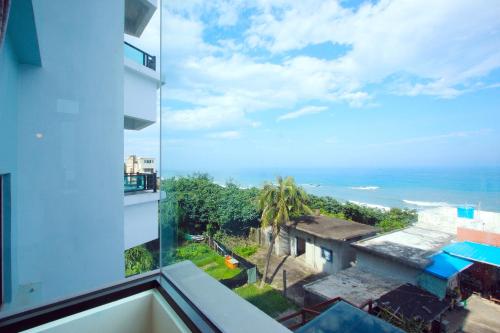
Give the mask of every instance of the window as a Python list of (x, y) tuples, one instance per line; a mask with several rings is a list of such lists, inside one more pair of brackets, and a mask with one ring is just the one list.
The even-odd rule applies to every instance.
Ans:
[(332, 251), (328, 249), (321, 247), (321, 257), (325, 259), (328, 262), (332, 262)]

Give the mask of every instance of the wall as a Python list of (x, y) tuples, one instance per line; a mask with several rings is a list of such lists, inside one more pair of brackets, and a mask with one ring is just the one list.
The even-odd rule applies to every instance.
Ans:
[(125, 58), (124, 73), (124, 113), (126, 117), (130, 117), (138, 121), (126, 121), (126, 129), (132, 129), (139, 130), (156, 122), (157, 118), (157, 91), (159, 80), (159, 74), (156, 72), (129, 59)]
[(0, 171), (12, 173), (12, 245), (13, 301), (11, 307), (32, 305), (96, 288), (122, 278), (124, 273), (123, 242), (123, 18), (123, 1), (99, 1), (40, 0), (32, 2), (42, 62), (42, 66), (14, 65), (8, 41), (2, 51), (0, 79), (2, 86), (0, 94), (4, 93), (4, 84), (9, 90), (7, 99), (1, 98), (2, 103), (0, 127)]
[[(16, 279), (17, 272), (12, 272), (11, 267), (13, 258), (17, 255), (11, 246), (12, 230), (12, 221), (17, 220), (17, 202), (15, 199), (17, 195), (17, 129), (16, 125), (17, 113), (17, 103), (16, 92), (18, 81), (18, 63), (8, 34), (0, 53), (0, 157), (0, 175), (9, 175), (10, 203), (9, 215), (7, 215), (7, 209), (6, 205), (3, 206), (4, 227), (2, 235), (4, 247), (3, 252), (4, 269), (3, 270), (3, 277), (6, 287), (4, 291), (6, 302), (10, 301), (12, 292), (12, 288), (7, 287), (12, 279)], [(3, 186), (8, 191), (5, 178)], [(3, 198), (5, 204), (6, 200), (6, 194)]]
[(356, 253), (357, 261), (356, 266), (379, 275), (390, 277), (396, 280), (407, 283), (417, 284), (417, 278), (421, 271), (421, 270), (408, 266), (390, 259), (374, 255), (363, 251), (357, 250)]
[[(306, 246), (304, 258), (306, 264), (319, 272), (324, 272), (332, 274), (349, 267), (351, 262), (355, 260), (355, 251), (347, 242), (328, 240), (316, 237), (296, 229), (288, 229), (286, 233), (289, 240), (289, 254), (296, 256), (296, 236), (306, 240)], [(321, 257), (321, 247), (332, 250), (332, 261), (328, 262), (326, 259)], [(286, 244), (282, 239), (279, 244)], [(281, 253), (285, 253), (285, 251), (281, 249)]]
[(159, 192), (154, 193), (137, 193), (124, 196), (124, 249), (128, 249), (135, 246), (145, 243), (158, 238), (159, 227), (158, 220), (158, 208)]

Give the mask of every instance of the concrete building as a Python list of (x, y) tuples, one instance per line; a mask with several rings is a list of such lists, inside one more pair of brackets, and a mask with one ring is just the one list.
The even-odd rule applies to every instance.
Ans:
[(404, 283), (408, 282), (417, 285), (419, 276), (425, 268), (432, 263), (431, 256), (439, 252), (441, 248), (450, 243), (456, 236), (443, 232), (421, 228), (413, 226), (400, 230), (360, 241), (352, 244), (356, 248), (357, 266), (366, 270), (385, 276), (389, 276)]
[[(188, 261), (166, 267), (161, 274), (157, 271), (124, 280), (124, 248), (147, 240), (158, 233), (158, 215), (145, 218), (140, 206), (147, 202), (158, 210), (158, 193), (148, 188), (149, 181), (134, 180), (140, 188), (124, 197), (123, 158), (123, 129), (138, 130), (156, 121), (156, 90), (159, 84), (154, 57), (134, 48), (140, 59), (124, 59), (124, 32), (139, 36), (158, 6), (156, 0), (103, 1), (99, 0), (0, 0), (0, 332), (34, 331), (39, 332), (121, 332), (125, 331), (214, 332), (291, 332)], [(134, 215), (141, 226), (129, 225), (126, 217)], [(152, 235), (144, 237), (143, 230)]]
[[(159, 84), (159, 74), (152, 70), (150, 77), (136, 75), (124, 55), (124, 16), (115, 13), (126, 13), (128, 24), (146, 25), (148, 21), (144, 14), (128, 12), (123, 1), (72, 1), (10, 1), (9, 20), (0, 55), (0, 172), (4, 189), (8, 188), (9, 218), (4, 220), (3, 244), (7, 247), (4, 273), (9, 283), (4, 289), (10, 305), (31, 305), (82, 290), (90, 289), (124, 277), (124, 250), (129, 241), (124, 238), (129, 234), (126, 224), (129, 204), (124, 201), (123, 178), (123, 131), (132, 110), (135, 118), (156, 119), (156, 91)], [(143, 79), (151, 91), (153, 108), (135, 108), (130, 101), (143, 99), (139, 92), (126, 89), (127, 81)], [(93, 244), (85, 251), (80, 250), (85, 244)], [(149, 221), (157, 225), (157, 216)], [(148, 241), (152, 234), (140, 239)], [(88, 275), (89, 270), (101, 273)]]
[[(500, 214), (498, 213), (480, 210), (476, 207), (436, 207), (438, 208), (427, 209), (419, 212), (417, 226), (427, 229), (442, 231), (456, 235), (458, 240), (463, 241), (469, 241), (497, 246), (500, 246)], [(469, 215), (459, 214), (466, 209)]]
[(367, 225), (355, 222), (318, 215), (320, 216), (306, 216), (296, 220), (282, 228), (276, 244), (276, 253), (279, 255), (291, 255), (295, 257), (302, 258), (308, 266), (319, 272), (334, 273), (349, 267), (356, 259), (355, 251), (350, 244), (361, 239), (375, 235), (377, 229)]
[(125, 163), (125, 173), (156, 173), (156, 162), (154, 158), (146, 157), (138, 157), (134, 155), (130, 155), (127, 159)]
[[(351, 244), (355, 254), (356, 262), (354, 267), (348, 269), (311, 283), (305, 286), (306, 294), (306, 300), (313, 303), (318, 301), (340, 296), (356, 304), (360, 304), (369, 299), (374, 299), (402, 284), (409, 283), (423, 288), (443, 298), (447, 288), (453, 288), (456, 281), (456, 271), (444, 276), (436, 276), (430, 268), (436, 259), (441, 261), (441, 257), (435, 258), (444, 246), (449, 244), (455, 239), (454, 235), (445, 232), (412, 226), (407, 228), (358, 241)], [(467, 264), (459, 267), (466, 268)]]

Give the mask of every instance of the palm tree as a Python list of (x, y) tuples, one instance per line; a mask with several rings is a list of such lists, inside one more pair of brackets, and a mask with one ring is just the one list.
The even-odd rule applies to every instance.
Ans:
[(266, 262), (263, 277), (261, 281), (260, 287), (264, 286), (266, 280), (271, 256), (275, 241), (279, 233), (282, 226), (290, 222), (290, 217), (297, 216), (303, 214), (312, 214), (311, 209), (306, 205), (307, 199), (307, 195), (303, 189), (297, 186), (292, 176), (284, 179), (281, 177), (277, 177), (277, 184), (268, 183), (264, 185), (259, 196), (259, 208), (262, 212), (261, 221), (261, 228), (271, 227), (271, 239), (266, 258)]

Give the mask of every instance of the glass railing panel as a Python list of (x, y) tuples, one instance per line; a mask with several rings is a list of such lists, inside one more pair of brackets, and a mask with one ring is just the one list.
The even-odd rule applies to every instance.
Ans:
[(153, 70), (156, 70), (156, 57), (149, 54), (130, 44), (126, 42), (124, 42), (124, 53), (125, 57), (130, 59), (135, 62), (139, 64), (147, 67)]

